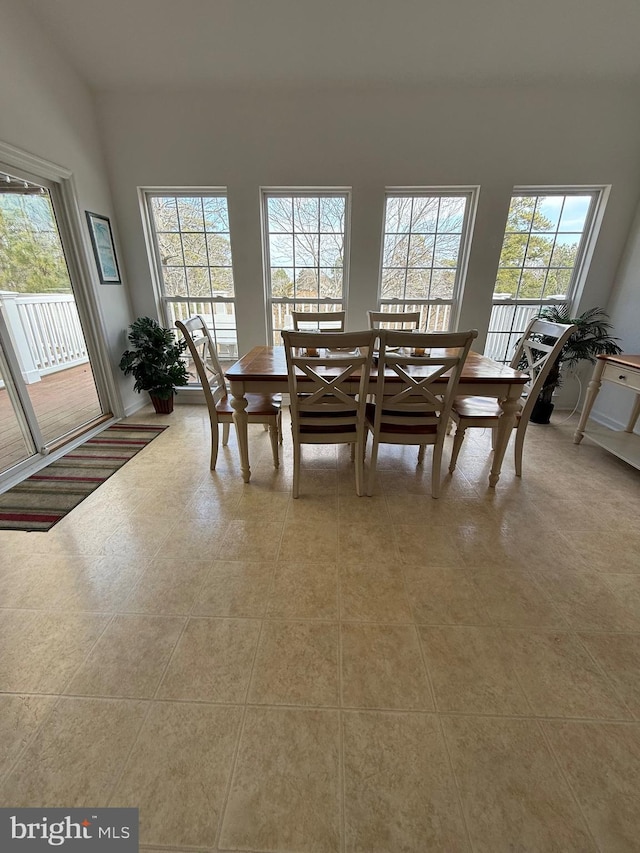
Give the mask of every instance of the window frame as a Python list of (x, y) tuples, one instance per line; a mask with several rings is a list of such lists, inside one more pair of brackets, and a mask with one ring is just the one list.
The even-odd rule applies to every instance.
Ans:
[[(519, 297), (496, 298), (495, 287), (501, 267), (498, 260), (491, 298), (491, 311), (487, 327), (487, 336), (484, 349), (485, 354), (503, 363), (509, 363), (513, 352), (512, 339), (524, 331), (527, 322), (546, 306), (568, 306), (571, 312), (575, 309), (582, 295), (612, 185), (517, 185), (512, 188), (509, 200), (509, 211), (514, 197), (523, 196), (561, 196), (565, 199), (570, 196), (592, 196), (577, 250), (576, 257), (566, 295), (562, 297)], [(499, 307), (513, 308), (509, 329), (492, 328)], [(507, 233), (521, 233), (507, 231), (508, 213), (503, 231), (500, 258)], [(506, 339), (504, 351), (499, 342), (501, 336)], [(547, 271), (552, 268), (550, 263), (540, 269)], [(561, 232), (556, 229), (554, 236)]]
[[(233, 296), (211, 296), (207, 297), (169, 296), (165, 295), (159, 246), (151, 205), (151, 199), (164, 197), (181, 198), (209, 198), (222, 197), (226, 198), (228, 214), (228, 191), (226, 187), (142, 187), (138, 188), (146, 250), (149, 262), (157, 313), (162, 324), (176, 333), (167, 309), (168, 304), (181, 303), (194, 306), (194, 310), (188, 314), (203, 313), (197, 309), (199, 305), (231, 304), (234, 310), (236, 354), (227, 357), (219, 352), (220, 362), (231, 364), (239, 357), (238, 342), (237, 307), (237, 293), (233, 268), (233, 248), (231, 234), (229, 229), (229, 240), (231, 251), (231, 268), (233, 284)], [(219, 349), (218, 332), (215, 327), (208, 327), (217, 348)], [(191, 387), (199, 387), (199, 382), (189, 383)], [(193, 232), (178, 231), (179, 234)]]
[[(395, 305), (401, 311), (421, 310), (427, 305), (427, 317), (430, 312), (430, 306), (450, 306), (447, 330), (455, 330), (458, 326), (461, 311), (475, 223), (480, 189), (480, 185), (465, 185), (461, 186), (413, 186), (405, 187), (393, 186), (385, 187), (382, 223), (377, 299), (378, 311), (392, 310)], [(451, 299), (436, 298), (432, 299), (402, 299), (396, 298), (383, 300), (382, 291), (386, 231), (387, 209), (388, 198), (410, 198), (414, 197), (425, 198), (461, 197), (467, 199), (463, 221), (455, 280)]]
[[(348, 319), (351, 217), (352, 187), (272, 187), (262, 186), (260, 190), (260, 204), (264, 293), (268, 341), (274, 342), (273, 305), (291, 305), (294, 311), (296, 305), (313, 305), (318, 310), (322, 310), (323, 306), (335, 306), (336, 310), (344, 310)], [(269, 230), (268, 199), (274, 197), (307, 197), (311, 198), (344, 197), (345, 203), (342, 285), (342, 299), (323, 298), (311, 299), (300, 299), (285, 297), (272, 297)], [(318, 263), (318, 270), (322, 269)]]

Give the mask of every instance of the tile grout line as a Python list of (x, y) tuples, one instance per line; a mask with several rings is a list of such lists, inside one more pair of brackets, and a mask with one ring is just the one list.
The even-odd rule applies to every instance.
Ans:
[(463, 824), (465, 828), (467, 839), (469, 844), (469, 848), (472, 852), (476, 850), (472, 837), (465, 809), (464, 807), (460, 785), (453, 763), (449, 746), (444, 728), (443, 715), (436, 712), (436, 718), (438, 722), (438, 726), (446, 754), (450, 772), (452, 776), (456, 792), (458, 804)]
[(214, 844), (217, 850), (220, 846), (220, 841), (229, 800), (237, 767), (241, 743), (245, 728), (248, 704), (248, 698), (253, 680), (255, 667), (265, 623), (265, 616), (273, 587), (275, 583), (275, 576), (276, 568), (274, 564), (271, 575), (269, 587), (266, 598), (263, 616), (260, 620), (260, 626), (257, 638), (248, 679), (238, 727), (238, 732), (233, 754), (224, 796), (221, 803), (218, 824), (215, 835)]
[(559, 773), (572, 797), (585, 826), (586, 830), (594, 845), (595, 850), (604, 853), (597, 841), (592, 831), (591, 826), (588, 820), (577, 795), (566, 773), (565, 772), (549, 738), (542, 720), (536, 720), (537, 726), (552, 758), (555, 763)]

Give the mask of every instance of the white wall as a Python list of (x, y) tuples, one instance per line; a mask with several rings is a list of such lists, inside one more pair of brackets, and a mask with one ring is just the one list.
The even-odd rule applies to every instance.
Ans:
[[(635, 88), (583, 85), (570, 87), (461, 87), (295, 91), (243, 91), (101, 94), (97, 101), (126, 263), (130, 274), (135, 314), (154, 313), (155, 306), (141, 228), (137, 186), (228, 186), (239, 322), (239, 343), (242, 350), (265, 340), (259, 210), (259, 186), (352, 186), (353, 192), (349, 326), (363, 325), (365, 310), (376, 302), (384, 186), (480, 184), (481, 191), (460, 327), (478, 327), (482, 346), (511, 190), (514, 185), (612, 184), (612, 191), (579, 310), (607, 303), (636, 204), (640, 182), (640, 119)], [(636, 294), (629, 289), (622, 298), (636, 304)]]
[[(117, 242), (118, 232), (113, 213), (100, 136), (98, 132), (94, 104), (87, 88), (52, 45), (46, 34), (21, 5), (0, 0), (0, 71), (2, 78), (0, 89), (0, 140), (33, 155), (73, 171), (81, 214), (80, 227), (86, 238), (85, 208), (111, 216)], [(139, 403), (138, 395), (134, 395), (131, 384), (116, 367), (126, 343), (125, 329), (132, 320), (123, 263), (120, 268), (125, 285), (119, 286), (99, 286), (91, 249), (87, 243), (90, 268), (94, 278), (89, 284), (94, 290), (113, 372), (124, 406), (128, 408)]]

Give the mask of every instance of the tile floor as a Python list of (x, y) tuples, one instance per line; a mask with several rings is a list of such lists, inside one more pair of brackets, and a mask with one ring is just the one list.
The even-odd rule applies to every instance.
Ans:
[[(47, 534), (0, 532), (0, 804), (18, 806), (139, 806), (144, 850), (265, 851), (372, 853), (483, 851), (638, 851), (640, 839), (640, 473), (590, 444), (572, 445), (572, 423), (529, 427), (523, 480), (515, 479), (510, 452), (496, 491), (487, 489), (489, 435), (470, 430), (455, 475), (447, 478), (439, 502), (429, 497), (429, 463), (417, 470), (415, 449), (384, 450), (375, 497), (357, 499), (346, 448), (306, 449), (300, 500), (292, 501), (289, 436), (279, 472), (272, 468), (268, 435), (257, 426), (250, 434), (253, 482), (242, 484), (235, 443), (220, 453), (218, 471), (208, 472), (209, 438), (205, 407), (181, 406), (163, 421), (172, 426)], [(132, 421), (158, 421), (146, 409)]]

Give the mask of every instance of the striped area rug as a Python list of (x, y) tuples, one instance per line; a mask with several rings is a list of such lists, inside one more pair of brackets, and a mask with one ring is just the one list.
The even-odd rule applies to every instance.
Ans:
[(116, 424), (90, 439), (22, 482), (0, 495), (0, 530), (47, 531), (149, 443), (168, 427), (130, 424)]

